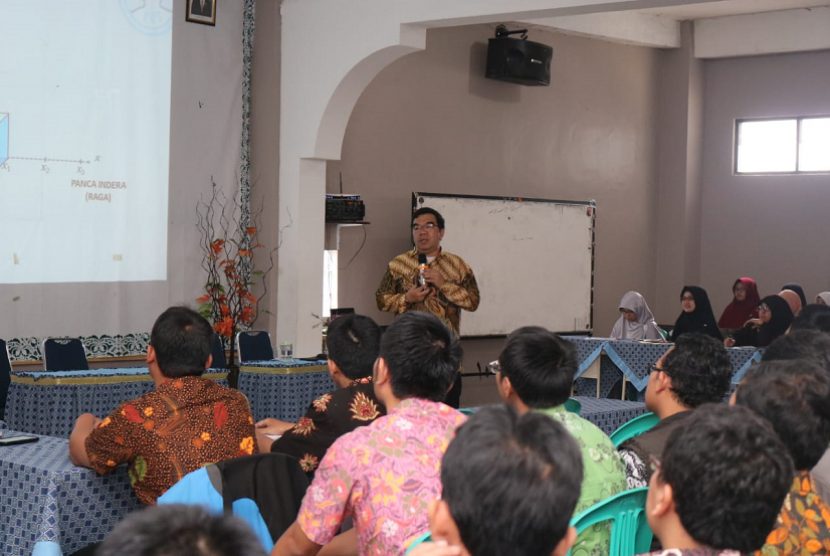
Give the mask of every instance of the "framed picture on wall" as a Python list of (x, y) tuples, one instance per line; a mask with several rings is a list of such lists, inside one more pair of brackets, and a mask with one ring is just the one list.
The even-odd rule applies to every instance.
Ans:
[(215, 26), (216, 16), (216, 2), (219, 0), (186, 0), (186, 21), (191, 22)]

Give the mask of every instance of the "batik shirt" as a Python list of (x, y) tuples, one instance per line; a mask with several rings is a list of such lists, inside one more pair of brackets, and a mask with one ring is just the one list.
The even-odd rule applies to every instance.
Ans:
[(464, 415), (446, 405), (421, 399), (408, 399), (403, 401), (387, 415), (338, 439), (326, 453), (304, 498), (297, 522), (306, 535), (315, 544), (326, 545), (338, 532), (345, 516), (352, 515), (357, 533), (359, 553), (375, 555), (403, 555), (409, 542), (428, 531), (427, 505), (441, 493), (440, 466), (442, 457), (457, 428), (465, 419)]
[(697, 549), (668, 549), (650, 553), (646, 556), (741, 556), (742, 553), (732, 550), (717, 550), (706, 548), (699, 548)]
[(86, 451), (93, 470), (103, 474), (113, 471), (119, 464), (127, 463), (130, 480), (138, 498), (144, 504), (155, 504), (156, 499), (185, 475), (206, 465), (228, 459), (255, 453), (257, 449), (254, 439), (254, 425), (247, 398), (238, 391), (218, 385), (214, 381), (191, 376), (166, 381), (142, 397), (123, 403), (91, 432), (86, 441)]
[(321, 396), (312, 402), (303, 418), (272, 444), (271, 451), (287, 454), (298, 459), (303, 470), (309, 474), (313, 474), (326, 452), (337, 438), (361, 426), (367, 425), (386, 413), (385, 408), (375, 396), (371, 376), (354, 381), (346, 387)]
[(480, 297), (478, 288), (473, 272), (464, 260), (458, 256), (442, 251), (429, 263), (429, 268), (438, 269), (445, 281), (444, 285), (439, 289), (432, 287), (428, 297), (421, 303), (407, 303), (404, 297), (409, 288), (419, 283), (418, 258), (418, 250), (413, 250), (398, 256), (390, 262), (376, 293), (376, 299), (379, 310), (400, 314), (410, 311), (427, 311), (436, 316), (450, 328), (456, 335), (460, 335), (460, 313), (462, 309), (473, 312), (478, 308)]
[[(581, 450), (583, 463), (583, 479), (580, 496), (574, 514), (578, 514), (602, 501), (626, 490), (626, 468), (609, 437), (600, 429), (578, 415), (568, 411), (563, 405), (540, 411), (561, 423), (575, 439)], [(571, 551), (572, 556), (610, 554), (610, 522), (603, 522), (590, 527), (579, 534)]]
[(785, 499), (783, 508), (772, 531), (767, 537), (766, 544), (756, 555), (771, 556), (815, 554), (830, 554), (830, 508), (817, 493), (813, 484), (809, 471), (802, 471), (796, 475), (791, 490)]

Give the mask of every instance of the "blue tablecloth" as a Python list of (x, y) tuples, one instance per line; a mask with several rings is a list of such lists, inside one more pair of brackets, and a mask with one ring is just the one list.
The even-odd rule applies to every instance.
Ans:
[[(73, 466), (68, 457), (68, 440), (41, 436), (39, 442), (0, 447), (0, 544), (3, 554), (29, 555), (37, 541), (51, 541), (59, 543), (65, 555), (94, 542), (100, 542), (125, 516), (141, 507), (130, 485), (126, 466), (121, 466), (111, 475), (99, 476), (94, 471)], [(4, 430), (5, 435), (14, 434), (9, 430)]]
[[(609, 435), (618, 428), (633, 418), (648, 412), (644, 403), (592, 397), (577, 396), (573, 398), (580, 402), (581, 406), (580, 416), (594, 424), (604, 432)], [(467, 408), (474, 411), (486, 406)]]
[[(88, 412), (102, 418), (110, 414), (122, 402), (139, 397), (155, 388), (147, 367), (134, 368), (102, 369), (83, 371), (32, 371), (12, 373), (6, 406), (5, 419), (10, 428), (35, 434), (69, 438), (77, 416)], [(202, 376), (216, 380), (227, 387), (227, 371), (223, 369), (211, 369)]]
[(334, 390), (336, 387), (329, 373), (326, 361), (302, 361), (298, 360), (282, 361), (249, 361), (240, 366), (238, 389), (246, 395), (250, 402), (255, 422), (269, 417), (295, 423), (305, 412), (309, 404), (315, 399), (325, 393)]
[(580, 415), (601, 429), (608, 435), (633, 418), (648, 412), (644, 403), (601, 398), (578, 396), (574, 398), (582, 404)]
[[(606, 338), (591, 338), (575, 336), (565, 337), (575, 345), (579, 362), (577, 377), (577, 394), (581, 396), (594, 394), (597, 390), (594, 379), (578, 378), (597, 358), (601, 357), (600, 394), (605, 397), (623, 374), (638, 392), (644, 392), (649, 379), (649, 368), (674, 344), (666, 343), (650, 343), (622, 340), (610, 340)], [(753, 348), (727, 348), (733, 367), (733, 383), (739, 382), (747, 370), (752, 364), (761, 360), (763, 349)]]

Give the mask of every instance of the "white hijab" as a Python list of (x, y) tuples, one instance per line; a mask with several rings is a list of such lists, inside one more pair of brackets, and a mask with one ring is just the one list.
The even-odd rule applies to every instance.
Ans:
[(663, 339), (658, 327), (650, 310), (644, 298), (638, 292), (630, 291), (623, 296), (619, 306), (620, 309), (627, 309), (636, 313), (636, 320), (633, 322), (626, 320), (622, 314), (612, 329), (611, 337), (619, 339), (639, 340), (646, 339), (652, 339), (659, 340)]
[(822, 292), (817, 295), (817, 301), (819, 297), (823, 300), (826, 305), (830, 306), (830, 292)]

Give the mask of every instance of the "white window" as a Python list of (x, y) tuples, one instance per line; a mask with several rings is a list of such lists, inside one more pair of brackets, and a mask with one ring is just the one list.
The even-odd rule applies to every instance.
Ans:
[(741, 120), (737, 121), (736, 140), (736, 158), (735, 173), (740, 174), (806, 173), (821, 172), (830, 172), (830, 117), (799, 118), (756, 120)]

